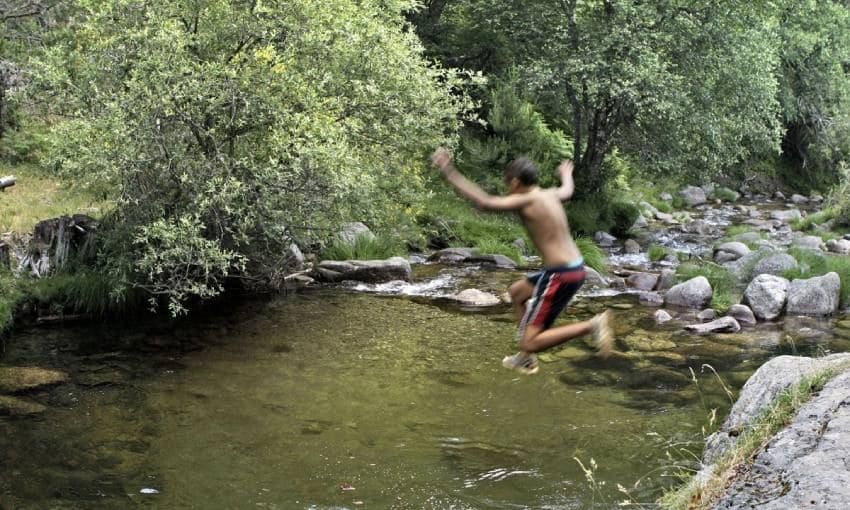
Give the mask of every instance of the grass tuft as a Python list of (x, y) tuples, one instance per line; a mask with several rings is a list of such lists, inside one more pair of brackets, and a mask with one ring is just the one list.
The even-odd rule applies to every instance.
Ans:
[(723, 313), (740, 300), (740, 292), (736, 284), (736, 279), (733, 273), (724, 267), (712, 262), (703, 262), (699, 264), (689, 262), (679, 266), (677, 270), (677, 276), (680, 281), (686, 281), (698, 276), (703, 276), (707, 278), (712, 287), (713, 293), (711, 305), (718, 312)]
[(406, 254), (406, 248), (400, 240), (384, 235), (371, 236), (367, 234), (363, 234), (356, 237), (353, 243), (345, 242), (341, 240), (335, 241), (322, 251), (322, 258), (328, 260), (370, 260), (385, 259)]

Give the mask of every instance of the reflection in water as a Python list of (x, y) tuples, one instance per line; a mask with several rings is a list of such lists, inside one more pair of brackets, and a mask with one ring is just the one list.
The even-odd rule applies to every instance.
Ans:
[[(636, 501), (651, 502), (671, 479), (662, 477), (677, 462), (693, 462), (712, 408), (722, 417), (731, 403), (718, 379), (702, 365), (709, 364), (735, 389), (767, 358), (791, 350), (804, 354), (845, 347), (848, 340), (831, 334), (829, 322), (806, 321), (802, 335), (771, 324), (742, 334), (699, 337), (683, 334), (674, 326), (657, 327), (648, 318), (654, 310), (638, 307), (618, 312), (617, 336), (630, 339), (610, 361), (599, 360), (580, 340), (550, 354), (536, 377), (521, 376), (502, 369), (498, 360), (515, 348), (510, 306), (483, 311), (465, 311), (448, 303), (323, 289), (261, 305), (249, 304), (222, 316), (205, 318), (171, 331), (169, 327), (38, 329), (18, 333), (4, 359), (5, 364), (51, 366), (68, 371), (70, 382), (25, 397), (50, 407), (39, 419), (0, 418), (0, 508), (125, 508), (134, 505), (171, 508), (610, 508), (623, 498), (615, 486), (629, 486)], [(473, 287), (497, 290), (519, 276), (515, 273), (481, 271)], [(585, 319), (606, 305), (602, 300), (581, 298), (562, 321)], [(575, 459), (596, 461), (595, 486), (590, 486)], [(635, 296), (619, 296), (612, 302), (635, 306)]]

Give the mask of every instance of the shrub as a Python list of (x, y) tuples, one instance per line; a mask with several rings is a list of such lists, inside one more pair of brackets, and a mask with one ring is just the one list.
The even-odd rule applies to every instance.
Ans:
[(611, 225), (610, 230), (612, 234), (618, 237), (622, 237), (626, 235), (640, 215), (639, 208), (633, 203), (621, 201), (615, 201), (610, 204)]
[(406, 250), (402, 242), (395, 238), (385, 235), (379, 235), (371, 236), (367, 234), (361, 234), (356, 237), (353, 243), (340, 240), (335, 241), (322, 251), (322, 258), (332, 260), (369, 260), (384, 259), (405, 254)]
[(585, 265), (592, 268), (602, 274), (607, 273), (607, 267), (605, 254), (603, 250), (596, 245), (592, 239), (580, 236), (575, 239), (577, 246), (583, 257)]
[(734, 191), (728, 188), (723, 187), (719, 187), (715, 190), (714, 194), (717, 199), (728, 202), (733, 202), (737, 200), (738, 194)]

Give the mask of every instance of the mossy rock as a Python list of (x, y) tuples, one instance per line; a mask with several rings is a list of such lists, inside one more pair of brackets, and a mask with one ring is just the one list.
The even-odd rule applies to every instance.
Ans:
[(836, 326), (836, 327), (841, 329), (850, 330), (850, 320), (840, 320), (842, 321), (837, 321)]
[(16, 393), (31, 390), (64, 382), (67, 380), (66, 374), (53, 370), (44, 369), (35, 367), (0, 367), (0, 392), (5, 393)]
[(632, 334), (620, 340), (630, 351), (668, 351), (676, 348), (676, 344), (667, 337), (655, 333), (651, 333), (641, 330), (637, 330)]

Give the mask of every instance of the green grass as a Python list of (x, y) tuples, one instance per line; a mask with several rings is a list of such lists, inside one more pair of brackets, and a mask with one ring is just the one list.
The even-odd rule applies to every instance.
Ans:
[(514, 215), (478, 211), (467, 201), (446, 190), (436, 193), (429, 198), (424, 208), (425, 213), (416, 221), (427, 237), (441, 237), (453, 245), (480, 246), (484, 243), (498, 242), (508, 246), (517, 238), (527, 239), (524, 228)]
[(834, 219), (837, 216), (838, 212), (835, 208), (827, 208), (808, 215), (802, 218), (791, 220), (791, 226), (795, 229), (805, 231), (811, 230), (816, 225), (822, 224)]
[(661, 260), (669, 253), (668, 249), (662, 246), (658, 245), (652, 245), (648, 248), (647, 252), (649, 260), (653, 262), (657, 262)]
[(13, 175), (17, 178), (16, 184), (0, 193), (0, 232), (30, 232), (34, 225), (42, 220), (59, 216), (81, 213), (100, 218), (110, 207), (109, 203), (97, 200), (78, 189), (71, 191), (62, 186), (61, 182), (40, 172), (37, 166), (29, 164), (10, 165), (0, 162), (0, 176)]
[(663, 201), (659, 199), (650, 199), (648, 202), (660, 212), (668, 214), (673, 212), (673, 206), (669, 202)]
[(710, 477), (703, 483), (698, 483), (696, 479), (692, 478), (676, 489), (666, 492), (657, 502), (661, 508), (668, 510), (698, 510), (712, 508), (738, 475), (750, 466), (756, 455), (773, 437), (779, 431), (792, 421), (802, 405), (824, 386), (838, 370), (827, 370), (810, 377), (805, 378), (798, 384), (786, 389), (739, 435), (735, 445), (715, 462)]
[(580, 236), (575, 239), (577, 246), (583, 257), (585, 265), (592, 268), (602, 274), (607, 274), (607, 266), (605, 254), (603, 250), (597, 246), (593, 240), (586, 237)]
[(358, 235), (353, 243), (345, 242), (341, 240), (337, 240), (324, 249), (321, 254), (322, 258), (328, 260), (369, 260), (386, 259), (395, 256), (406, 255), (406, 249), (403, 243), (399, 240), (393, 237), (385, 235), (377, 235), (373, 237), (366, 235)]
[(722, 201), (729, 202), (734, 202), (738, 197), (736, 192), (728, 188), (723, 187), (719, 187), (715, 189), (714, 196)]
[(790, 280), (801, 278), (805, 279), (826, 274), (830, 272), (836, 272), (839, 276), (841, 282), (840, 293), (840, 299), (842, 306), (850, 305), (850, 257), (843, 255), (835, 255), (793, 246), (787, 251), (798, 261), (798, 268), (786, 271), (783, 276)]
[(474, 247), (480, 254), (497, 254), (506, 256), (518, 264), (523, 264), (522, 254), (518, 248), (512, 244), (506, 244), (496, 240), (486, 239), (478, 242)]
[(712, 308), (721, 313), (725, 311), (740, 300), (740, 292), (736, 284), (736, 280), (734, 274), (726, 268), (712, 262), (705, 261), (700, 263), (685, 263), (679, 266), (677, 270), (677, 276), (680, 281), (686, 281), (698, 276), (703, 276), (707, 278), (713, 289), (713, 295), (711, 303)]

